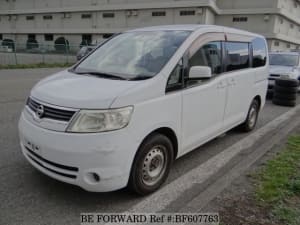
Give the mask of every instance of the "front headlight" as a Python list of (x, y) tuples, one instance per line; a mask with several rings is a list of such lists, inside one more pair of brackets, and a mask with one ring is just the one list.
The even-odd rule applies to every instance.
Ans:
[(130, 120), (133, 110), (133, 106), (126, 107), (117, 109), (99, 110), (80, 110), (77, 114), (73, 119), (67, 129), (67, 132), (84, 133), (91, 133), (109, 131), (121, 129), (127, 126)]

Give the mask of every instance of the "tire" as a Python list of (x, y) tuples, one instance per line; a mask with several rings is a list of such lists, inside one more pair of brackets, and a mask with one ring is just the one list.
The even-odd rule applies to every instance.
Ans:
[(249, 132), (253, 130), (255, 128), (257, 121), (259, 113), (259, 104), (257, 100), (255, 99), (254, 99), (251, 104), (248, 112), (247, 117), (244, 123), (240, 125), (240, 129), (245, 132)]
[(267, 99), (272, 99), (274, 94), (274, 91), (272, 90), (268, 90), (266, 96)]
[(274, 92), (287, 93), (297, 93), (298, 89), (297, 87), (289, 87), (275, 86)]
[(146, 195), (156, 191), (165, 181), (168, 176), (170, 169), (174, 159), (174, 149), (172, 143), (169, 138), (163, 135), (158, 133), (154, 133), (147, 138), (141, 145), (136, 155), (133, 163), (129, 180), (128, 187), (133, 191), (140, 195)]
[(274, 94), (274, 98), (277, 99), (284, 100), (282, 101), (287, 100), (296, 100), (297, 98), (297, 93), (287, 93), (275, 92)]
[(296, 106), (296, 100), (285, 100), (273, 98), (272, 102), (274, 103), (272, 104), (283, 106), (287, 106), (292, 107)]
[(299, 84), (298, 80), (292, 79), (278, 79), (276, 80), (275, 81), (275, 86), (288, 87), (298, 87), (299, 85)]

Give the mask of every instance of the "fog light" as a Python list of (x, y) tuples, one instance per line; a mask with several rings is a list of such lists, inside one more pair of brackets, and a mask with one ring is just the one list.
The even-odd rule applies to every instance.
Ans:
[(101, 178), (100, 177), (97, 173), (93, 172), (90, 172), (86, 174), (85, 177), (86, 182), (93, 184), (95, 184), (99, 182), (100, 182)]

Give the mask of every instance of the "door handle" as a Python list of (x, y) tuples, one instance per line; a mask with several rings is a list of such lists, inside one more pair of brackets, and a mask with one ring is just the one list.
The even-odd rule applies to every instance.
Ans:
[(225, 88), (227, 85), (228, 84), (224, 81), (222, 81), (218, 83), (217, 88), (220, 89)]
[(231, 87), (232, 86), (236, 85), (236, 80), (234, 78), (230, 78), (228, 79), (228, 83)]

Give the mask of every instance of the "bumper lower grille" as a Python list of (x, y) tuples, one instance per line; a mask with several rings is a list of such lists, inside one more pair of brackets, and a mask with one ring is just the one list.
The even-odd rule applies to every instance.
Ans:
[(80, 170), (76, 167), (68, 166), (64, 165), (49, 161), (50, 160), (45, 159), (34, 152), (30, 149), (28, 147), (24, 146), (27, 152), (26, 153), (29, 158), (41, 167), (51, 172), (64, 177), (75, 179), (77, 178), (76, 173)]
[(59, 109), (54, 107), (50, 107), (43, 104), (39, 103), (31, 98), (28, 98), (27, 103), (28, 107), (35, 113), (39, 113), (40, 118), (47, 118), (55, 120), (65, 121), (67, 122), (71, 120), (76, 111), (67, 110)]

